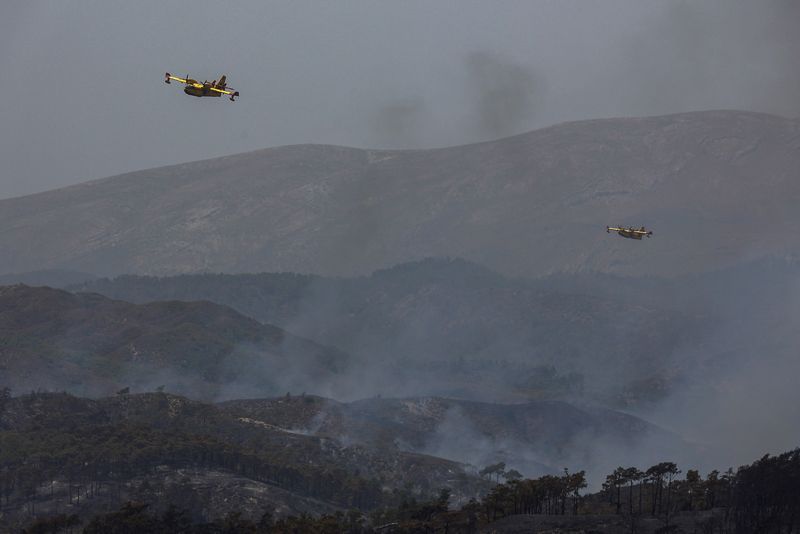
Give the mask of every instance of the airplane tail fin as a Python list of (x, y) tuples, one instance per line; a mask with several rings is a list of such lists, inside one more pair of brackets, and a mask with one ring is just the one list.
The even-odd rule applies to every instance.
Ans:
[(222, 75), (217, 83), (217, 87), (221, 89), (224, 89), (226, 85), (226, 75)]

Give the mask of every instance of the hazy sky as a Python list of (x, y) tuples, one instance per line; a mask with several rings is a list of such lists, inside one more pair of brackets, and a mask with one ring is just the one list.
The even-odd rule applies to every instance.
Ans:
[[(800, 1), (538, 0), (269, 1), (57, 0), (5, 0), (0, 3), (0, 59), (4, 96), (0, 104), (0, 199), (134, 170), (285, 144), (313, 142), (368, 147), (432, 147), (490, 139), (572, 119), (655, 114), (715, 108), (732, 108), (771, 112), (793, 117), (800, 115)], [(240, 102), (184, 96), (179, 85), (164, 85), (164, 71), (206, 80), (227, 72), (230, 85), (242, 92)]]

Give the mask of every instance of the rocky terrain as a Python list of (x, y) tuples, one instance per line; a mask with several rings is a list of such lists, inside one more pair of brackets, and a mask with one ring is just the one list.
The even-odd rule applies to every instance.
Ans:
[[(0, 201), (0, 273), (60, 268), (106, 275), (126, 273), (169, 274), (192, 272), (307, 272), (328, 275), (354, 275), (429, 256), (453, 256), (475, 261), (506, 274), (531, 276), (589, 270), (622, 274), (672, 275), (708, 271), (773, 254), (797, 253), (800, 246), (800, 179), (800, 122), (769, 115), (735, 111), (706, 111), (665, 116), (572, 122), (492, 142), (434, 150), (383, 151), (312, 145), (289, 146), (138, 172), (38, 194)], [(635, 243), (603, 232), (607, 224), (646, 225), (656, 231), (653, 239)]]

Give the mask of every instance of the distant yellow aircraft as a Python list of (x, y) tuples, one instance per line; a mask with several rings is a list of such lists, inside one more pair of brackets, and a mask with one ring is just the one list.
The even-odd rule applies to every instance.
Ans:
[(226, 75), (221, 76), (219, 81), (215, 80), (211, 82), (205, 81), (201, 83), (188, 77), (184, 78), (173, 76), (167, 72), (165, 75), (165, 83), (170, 84), (172, 79), (185, 84), (184, 91), (186, 94), (198, 97), (219, 97), (223, 94), (230, 95), (230, 100), (235, 102), (235, 97), (239, 97), (239, 92), (226, 87)]
[(649, 238), (654, 232), (646, 230), (644, 226), (638, 229), (631, 227), (626, 228), (620, 227), (612, 227), (606, 226), (607, 232), (615, 231), (621, 236), (627, 238), (641, 240), (645, 236)]

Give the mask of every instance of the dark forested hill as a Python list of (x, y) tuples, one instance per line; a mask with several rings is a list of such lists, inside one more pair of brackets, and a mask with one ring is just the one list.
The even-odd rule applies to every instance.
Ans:
[[(506, 429), (515, 436), (530, 435), (532, 452), (541, 452), (541, 444), (574, 425), (583, 425), (590, 431), (579, 434), (583, 442), (605, 441), (596, 431), (598, 425), (613, 433), (623, 426), (666, 442), (668, 435), (622, 414), (588, 412), (554, 402), (509, 406), (456, 402), (443, 399), (374, 399), (345, 404), (311, 396), (235, 401), (213, 406), (161, 393), (88, 400), (61, 394), (33, 394), (15, 398), (0, 389), (0, 528), (10, 531), (51, 532), (85, 526), (85, 532), (344, 533), (360, 534), (422, 532), (488, 533), (557, 532), (659, 533), (670, 532), (757, 532), (781, 534), (795, 532), (797, 526), (800, 450), (765, 456), (737, 470), (701, 472), (690, 463), (652, 460), (620, 448), (620, 464), (603, 472), (567, 469), (537, 477), (524, 475), (502, 460), (478, 470), (432, 456), (400, 452), (417, 436), (426, 436), (431, 427), (442, 426), (452, 442), (480, 441), (454, 435), (454, 425), (441, 415), (458, 410), (488, 437), (498, 439), (498, 424), (516, 423)], [(542, 426), (560, 425), (551, 435), (542, 435)]]
[(124, 387), (148, 391), (164, 385), (168, 391), (185, 393), (196, 399), (230, 398), (245, 395), (276, 394), (291, 389), (295, 391), (336, 382), (333, 378), (350, 364), (345, 353), (292, 335), (277, 327), (260, 323), (224, 306), (207, 302), (161, 302), (138, 305), (109, 299), (98, 294), (74, 294), (59, 290), (15, 285), (0, 288), (0, 382), (16, 391), (51, 389), (94, 395), (111, 393)]
[[(102, 274), (168, 274), (204, 271), (231, 272), (283, 271), (351, 275), (429, 256), (455, 256), (478, 262), (506, 274), (536, 276), (554, 272), (597, 271), (624, 274), (675, 274), (707, 271), (766, 255), (800, 251), (800, 149), (800, 122), (769, 115), (734, 111), (708, 111), (647, 118), (627, 118), (571, 122), (492, 142), (433, 150), (383, 151), (312, 145), (282, 147), (133, 173), (30, 196), (0, 201), (0, 273), (63, 268)], [(646, 225), (655, 230), (655, 238), (636, 243), (603, 232), (607, 224)]]
[(479, 494), (487, 484), (465, 470), (463, 465), (440, 458), (393, 449), (350, 446), (331, 439), (305, 435), (218, 409), (214, 406), (163, 393), (127, 395), (91, 400), (58, 393), (38, 393), (11, 398), (0, 392), (0, 528), (34, 517), (66, 513), (83, 517), (118, 507), (127, 500), (145, 501), (162, 510), (170, 504), (189, 509), (196, 519), (215, 519), (234, 511), (256, 520), (266, 511), (273, 516), (319, 514), (339, 509), (357, 508), (366, 511), (382, 505), (399, 504), (402, 498), (434, 496), (442, 486), (450, 487), (459, 501)]

